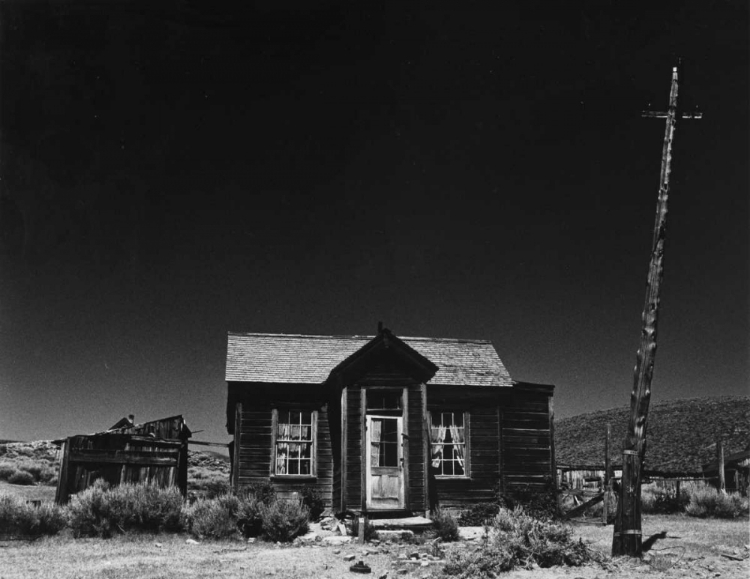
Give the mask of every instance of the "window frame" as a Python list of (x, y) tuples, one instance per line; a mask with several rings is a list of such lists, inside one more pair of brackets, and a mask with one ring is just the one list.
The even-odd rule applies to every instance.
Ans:
[[(428, 410), (428, 434), (431, 433), (434, 413), (444, 413), (461, 414), (463, 418), (464, 430), (464, 474), (460, 475), (438, 474), (434, 475), (437, 480), (464, 480), (471, 479), (471, 447), (470, 440), (471, 436), (470, 413), (468, 410), (454, 407), (442, 407), (440, 408), (432, 408)], [(430, 450), (428, 459), (430, 470), (436, 470), (431, 466), (432, 448), (432, 444), (431, 439), (427, 439)]]
[[(317, 433), (318, 411), (305, 406), (285, 406), (272, 408), (272, 447), (271, 452), (270, 475), (271, 479), (286, 480), (313, 480), (317, 478)], [(276, 474), (277, 458), (277, 444), (279, 416), (280, 409), (286, 412), (311, 412), (311, 429), (312, 443), (310, 462), (310, 474)]]

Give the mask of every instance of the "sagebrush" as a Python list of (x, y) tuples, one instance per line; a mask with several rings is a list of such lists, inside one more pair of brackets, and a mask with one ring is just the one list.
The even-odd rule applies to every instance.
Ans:
[(100, 479), (91, 487), (73, 496), (68, 508), (70, 524), (75, 536), (90, 536), (109, 537), (114, 534), (135, 531), (157, 532), (162, 531), (181, 531), (181, 512), (183, 505), (183, 497), (176, 487), (161, 488), (148, 484), (124, 484), (110, 489), (108, 484)]
[(456, 519), (449, 513), (440, 509), (436, 509), (432, 516), (432, 520), (435, 532), (437, 537), (446, 542), (458, 541), (460, 539), (458, 523)]
[(288, 542), (308, 531), (310, 511), (301, 501), (287, 500), (278, 500), (270, 504), (260, 504), (259, 509), (262, 525), (262, 531), (264, 538), (277, 542)]
[(571, 537), (571, 530), (564, 525), (548, 520), (538, 519), (525, 512), (521, 506), (514, 509), (500, 508), (493, 522), (491, 530), (486, 539), (483, 548), (470, 551), (456, 551), (451, 554), (443, 570), (443, 574), (461, 579), (495, 579), (497, 574), (519, 567), (530, 569), (534, 563), (542, 568), (557, 565), (579, 566), (591, 560), (593, 555), (580, 540), (575, 542)]
[(0, 535), (11, 536), (30, 536), (53, 535), (64, 529), (67, 523), (66, 510), (57, 505), (48, 503), (44, 503), (38, 506), (34, 506), (18, 496), (7, 493), (0, 493)]
[(731, 519), (750, 514), (750, 504), (747, 498), (742, 496), (737, 493), (722, 493), (711, 487), (706, 487), (701, 489), (697, 489), (691, 492), (690, 497), (690, 501), (685, 509), (685, 513), (690, 516), (704, 518), (720, 518)]

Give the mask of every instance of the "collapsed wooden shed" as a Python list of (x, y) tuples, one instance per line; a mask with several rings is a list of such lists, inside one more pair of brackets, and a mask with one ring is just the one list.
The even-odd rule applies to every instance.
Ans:
[(182, 416), (179, 415), (135, 425), (132, 416), (122, 419), (107, 431), (94, 434), (71, 436), (62, 441), (61, 466), (55, 502), (65, 504), (71, 495), (86, 489), (101, 478), (113, 486), (129, 482), (149, 482), (162, 487), (177, 486), (184, 496), (187, 491), (188, 445), (191, 433)]

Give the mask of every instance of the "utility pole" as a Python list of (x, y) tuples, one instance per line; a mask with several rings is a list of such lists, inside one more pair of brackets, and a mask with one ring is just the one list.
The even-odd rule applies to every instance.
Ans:
[(667, 119), (663, 146), (659, 189), (644, 309), (642, 315), (642, 331), (634, 374), (634, 383), (631, 395), (631, 410), (627, 432), (623, 447), (622, 476), (612, 547), (612, 556), (642, 556), (641, 495), (642, 468), (646, 443), (646, 428), (655, 356), (660, 288), (663, 277), (663, 260), (673, 141), (678, 118), (702, 118), (702, 113), (680, 114), (677, 109), (678, 85), (678, 67), (673, 67), (669, 105), (667, 112), (643, 111), (642, 117)]

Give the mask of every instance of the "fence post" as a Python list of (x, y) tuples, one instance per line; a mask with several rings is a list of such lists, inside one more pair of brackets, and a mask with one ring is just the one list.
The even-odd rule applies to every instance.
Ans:
[(722, 493), (726, 493), (725, 473), (724, 460), (724, 454), (723, 443), (720, 439), (717, 443), (718, 474), (719, 480), (719, 488), (718, 490)]

